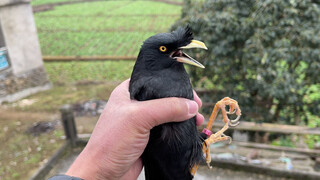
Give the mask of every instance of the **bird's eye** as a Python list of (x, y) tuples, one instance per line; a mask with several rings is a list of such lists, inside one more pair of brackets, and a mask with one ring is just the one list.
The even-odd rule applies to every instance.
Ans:
[(168, 49), (164, 46), (160, 46), (160, 48), (159, 48), (161, 52), (166, 52), (167, 50)]

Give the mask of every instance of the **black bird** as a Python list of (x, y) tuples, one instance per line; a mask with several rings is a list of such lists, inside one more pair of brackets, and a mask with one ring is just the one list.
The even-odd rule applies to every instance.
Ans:
[[(188, 75), (184, 67), (183, 63), (187, 63), (193, 65), (204, 68), (204, 66), (183, 52), (182, 49), (193, 48), (200, 48), (207, 49), (204, 43), (193, 39), (192, 31), (189, 27), (183, 28), (179, 27), (176, 31), (169, 33), (163, 33), (152, 36), (145, 41), (142, 46), (132, 73), (129, 88), (131, 99), (135, 99), (141, 101), (169, 97), (180, 97), (193, 100), (193, 89)], [(203, 156), (202, 151), (202, 144), (206, 136), (198, 132), (196, 126), (195, 117), (182, 122), (176, 123), (166, 123), (153, 128), (150, 134), (150, 138), (142, 157), (145, 170), (145, 175), (147, 180), (186, 180), (194, 178), (189, 171), (193, 165), (199, 163)]]

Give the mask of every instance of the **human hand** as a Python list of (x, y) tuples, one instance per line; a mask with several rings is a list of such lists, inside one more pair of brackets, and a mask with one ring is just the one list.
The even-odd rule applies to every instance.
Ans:
[(183, 98), (167, 98), (145, 101), (141, 101), (131, 100), (128, 89), (130, 80), (126, 80), (113, 91), (106, 106), (95, 127), (91, 137), (87, 145), (67, 172), (66, 174), (88, 180), (91, 179), (137, 179), (143, 167), (142, 162), (140, 157), (148, 143), (150, 131), (154, 126), (169, 122), (177, 122), (186, 120), (196, 115), (197, 125), (201, 125), (204, 121), (204, 117), (198, 113), (198, 109), (202, 104), (200, 99), (194, 91), (195, 101), (188, 100)]

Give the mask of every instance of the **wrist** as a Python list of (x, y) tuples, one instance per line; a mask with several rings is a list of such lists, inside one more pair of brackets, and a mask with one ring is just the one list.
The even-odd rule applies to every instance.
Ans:
[(81, 178), (85, 180), (98, 179), (105, 179), (110, 180), (117, 179), (121, 178), (116, 176), (118, 173), (114, 172), (112, 167), (114, 167), (111, 162), (107, 157), (106, 154), (110, 154), (105, 151), (106, 150), (101, 149), (101, 144), (99, 143), (89, 141), (87, 145), (80, 154), (74, 162), (66, 173), (66, 175), (77, 177)]
[(55, 175), (57, 176), (53, 176), (48, 179), (49, 180), (83, 180), (83, 179), (76, 177), (65, 175)]
[(73, 163), (66, 173), (66, 175), (77, 177), (87, 180), (92, 179), (100, 179), (99, 176), (100, 168), (100, 164), (99, 166), (100, 159), (97, 158), (98, 156), (96, 151), (88, 150), (87, 151), (87, 147), (84, 148), (84, 149)]

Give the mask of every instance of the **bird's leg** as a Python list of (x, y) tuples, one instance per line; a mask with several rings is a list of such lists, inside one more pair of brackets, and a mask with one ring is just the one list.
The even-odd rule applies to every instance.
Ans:
[[(206, 162), (209, 168), (211, 168), (210, 163), (211, 162), (210, 145), (211, 144), (222, 141), (229, 140), (230, 144), (232, 140), (231, 137), (225, 135), (224, 133), (229, 127), (230, 126), (236, 126), (239, 124), (239, 120), (241, 115), (241, 111), (238, 105), (237, 101), (234, 100), (228, 97), (226, 97), (221, 100), (217, 102), (209, 119), (209, 121), (206, 128), (205, 128), (203, 132), (207, 134), (208, 138), (203, 142), (203, 153), (206, 154)], [(211, 129), (220, 109), (221, 109), (223, 118), (225, 124), (222, 129), (217, 132), (214, 134), (211, 133)], [(194, 176), (198, 168), (199, 164), (197, 164), (193, 166), (191, 170), (191, 174)], [(233, 120), (228, 119), (228, 114), (234, 114), (234, 112), (237, 116), (237, 118)], [(229, 111), (226, 110), (226, 106), (229, 106)]]
[(195, 166), (194, 164), (190, 172), (192, 175), (194, 177), (197, 170), (199, 166), (199, 164), (195, 164)]
[[(236, 126), (239, 124), (239, 120), (241, 115), (241, 111), (238, 105), (237, 101), (234, 100), (228, 97), (224, 98), (218, 102), (216, 104), (210, 117), (208, 124), (206, 128), (207, 131), (211, 131), (214, 122), (220, 109), (221, 109), (222, 114), (225, 124), (223, 128), (214, 134), (210, 135), (205, 141), (203, 144), (203, 150), (206, 155), (206, 162), (209, 168), (210, 166), (211, 159), (210, 150), (210, 144), (211, 144), (222, 141), (229, 140), (230, 144), (232, 140), (231, 137), (225, 135), (224, 133), (229, 127), (230, 126)], [(228, 114), (234, 114), (234, 112), (237, 116), (236, 120), (231, 120), (228, 118)], [(226, 110), (226, 106), (229, 106), (229, 111)]]
[[(241, 111), (237, 102), (237, 101), (234, 100), (228, 97), (226, 97), (221, 100), (217, 102), (209, 119), (206, 129), (211, 130), (214, 122), (220, 109), (221, 109), (223, 117), (224, 122), (229, 124), (231, 126), (237, 126), (239, 122), (238, 122), (240, 118), (241, 114)], [(233, 114), (236, 113), (237, 117), (235, 120), (229, 120), (227, 114)], [(226, 106), (230, 106), (229, 111), (226, 110)]]
[(222, 129), (216, 133), (211, 135), (208, 139), (207, 138), (203, 144), (203, 151), (205, 155), (206, 153), (206, 161), (207, 165), (211, 170), (212, 166), (210, 166), (211, 159), (210, 148), (210, 144), (216, 143), (217, 142), (229, 140), (229, 142), (230, 144), (232, 140), (230, 136), (227, 136), (223, 134), (228, 128), (229, 127), (227, 123), (226, 123)]
[[(211, 135), (210, 137), (203, 142), (203, 154), (206, 154), (206, 161), (208, 168), (212, 169), (212, 166), (210, 166), (211, 158), (210, 149), (209, 145), (221, 141), (229, 140), (229, 143), (231, 143), (231, 137), (224, 135), (223, 132), (227, 130), (229, 126), (228, 127), (228, 123), (226, 123), (222, 129), (216, 133)], [(192, 176), (194, 176), (198, 168), (199, 164), (197, 164), (193, 166), (190, 172), (191, 172)]]

